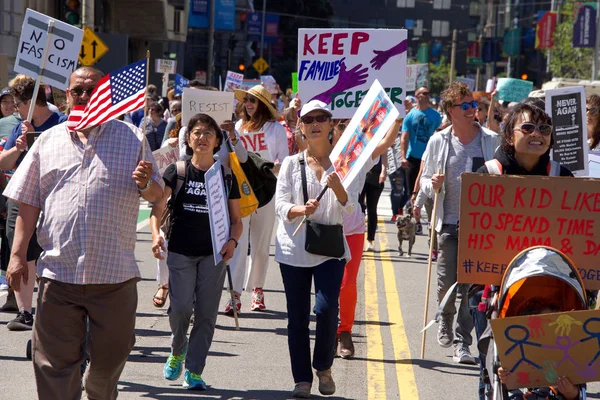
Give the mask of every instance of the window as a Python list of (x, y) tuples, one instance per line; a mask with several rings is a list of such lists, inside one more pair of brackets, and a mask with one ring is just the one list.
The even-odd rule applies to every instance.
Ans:
[(416, 20), (415, 23), (413, 31), (413, 35), (416, 37), (422, 36), (423, 34), (423, 20)]
[(450, 32), (449, 21), (432, 20), (432, 36), (435, 37), (448, 37)]
[(415, 0), (396, 0), (396, 4), (398, 8), (414, 8), (415, 6)]
[(433, 0), (433, 9), (450, 9), (451, 5), (451, 0)]

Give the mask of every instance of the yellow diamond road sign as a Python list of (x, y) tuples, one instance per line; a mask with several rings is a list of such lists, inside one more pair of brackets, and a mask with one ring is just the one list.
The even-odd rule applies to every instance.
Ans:
[(109, 50), (107, 46), (89, 27), (85, 27), (81, 48), (79, 56), (79, 61), (82, 65), (86, 66), (90, 66), (94, 64)]
[(253, 67), (261, 74), (266, 70), (268, 69), (269, 65), (264, 59), (263, 57), (259, 58), (253, 63)]

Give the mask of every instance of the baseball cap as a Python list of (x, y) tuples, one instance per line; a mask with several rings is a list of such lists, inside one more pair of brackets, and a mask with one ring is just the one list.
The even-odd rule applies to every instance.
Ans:
[(3, 89), (2, 90), (0, 93), (0, 99), (3, 99), (1, 98), (7, 95), (12, 95), (10, 89), (7, 87)]
[(321, 101), (317, 100), (311, 100), (303, 106), (300, 112), (300, 117), (302, 117), (313, 111), (321, 111), (327, 113), (331, 118), (332, 114), (332, 113), (327, 104)]

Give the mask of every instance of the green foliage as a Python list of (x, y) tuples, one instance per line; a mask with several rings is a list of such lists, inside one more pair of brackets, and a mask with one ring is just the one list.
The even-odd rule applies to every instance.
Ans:
[(553, 76), (559, 78), (591, 79), (591, 75), (593, 59), (593, 49), (587, 48), (573, 48), (573, 30), (574, 24), (570, 16), (572, 15), (574, 2), (568, 0), (563, 7), (560, 16), (560, 22), (557, 26), (553, 37), (554, 43), (554, 47), (551, 52), (549, 68)]
[(449, 74), (450, 66), (443, 55), (440, 59), (438, 66), (432, 63), (429, 64), (429, 89), (433, 96), (439, 96), (443, 90), (447, 87)]

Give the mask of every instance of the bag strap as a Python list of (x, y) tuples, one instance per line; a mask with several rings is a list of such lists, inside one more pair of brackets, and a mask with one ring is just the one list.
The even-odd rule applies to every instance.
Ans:
[(301, 152), (299, 158), (299, 162), (301, 166), (302, 190), (303, 189), (304, 204), (306, 204), (308, 200), (307, 180), (306, 175), (306, 165), (304, 157), (304, 152)]
[(223, 177), (225, 185), (226, 193), (226, 198), (229, 198), (229, 195), (231, 191), (233, 183), (233, 179), (232, 174), (233, 174), (232, 170), (228, 167), (222, 164), (221, 165), (223, 172)]
[(550, 160), (549, 164), (548, 162), (547, 170), (548, 176), (560, 176), (560, 164), (557, 162), (553, 160)]
[(172, 193), (173, 203), (178, 194), (185, 180), (186, 171), (185, 170), (185, 161), (176, 161), (176, 165), (177, 179), (176, 188), (173, 194)]

